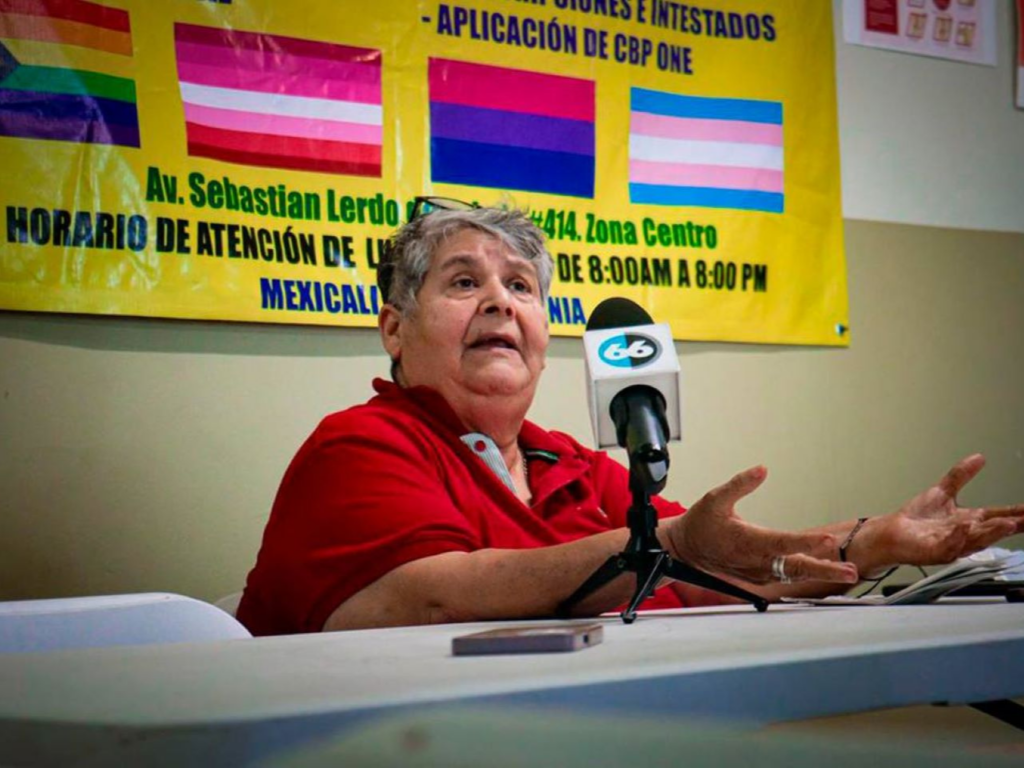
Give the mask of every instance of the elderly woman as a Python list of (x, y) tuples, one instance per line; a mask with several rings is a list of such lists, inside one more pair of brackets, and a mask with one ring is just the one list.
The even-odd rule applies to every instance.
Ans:
[[(392, 382), (374, 381), (376, 396), (367, 403), (326, 417), (300, 449), (283, 480), (237, 615), (256, 635), (444, 622), (554, 616), (557, 606), (627, 541), (626, 514), (631, 502), (627, 470), (603, 454), (525, 420), (545, 363), (548, 333), (545, 303), (553, 268), (540, 231), (521, 212), (495, 209), (437, 210), (411, 220), (394, 238), (391, 260), (378, 275), (387, 300), (378, 317), (382, 343), (392, 362)], [(979, 454), (959, 462), (935, 485), (890, 514), (794, 533), (772, 531), (741, 521), (733, 507), (766, 479), (764, 467), (750, 468), (705, 495), (688, 510), (656, 497), (659, 539), (671, 556), (768, 596), (835, 593), (892, 565), (945, 563), (1024, 529), (1024, 506), (986, 509), (959, 508), (955, 496), (985, 463)], [(576, 606), (581, 615), (611, 610), (630, 598), (636, 577), (624, 574)], [(644, 607), (675, 607), (711, 601), (709, 594), (679, 583), (661, 587)], [(787, 584), (779, 583), (778, 562), (781, 556)]]

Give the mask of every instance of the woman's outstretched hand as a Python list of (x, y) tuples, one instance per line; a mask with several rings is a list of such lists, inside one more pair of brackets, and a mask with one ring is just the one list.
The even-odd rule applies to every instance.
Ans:
[(851, 559), (870, 564), (873, 570), (898, 564), (919, 565), (945, 564), (985, 548), (1008, 536), (1024, 531), (1024, 505), (985, 507), (961, 507), (957, 500), (958, 493), (984, 468), (985, 460), (981, 454), (973, 454), (959, 461), (936, 483), (911, 499), (895, 512), (870, 521), (862, 540), (850, 546)]
[(767, 471), (762, 465), (745, 470), (706, 494), (684, 514), (672, 519), (667, 528), (670, 552), (679, 560), (708, 572), (734, 577), (753, 584), (763, 584), (779, 580), (780, 573), (773, 571), (773, 561), (784, 556), (784, 577), (790, 581), (818, 580), (853, 584), (858, 581), (857, 567), (852, 563), (835, 562), (837, 543), (834, 535), (820, 532), (781, 532), (745, 522), (735, 512), (736, 503), (759, 487), (767, 477)]

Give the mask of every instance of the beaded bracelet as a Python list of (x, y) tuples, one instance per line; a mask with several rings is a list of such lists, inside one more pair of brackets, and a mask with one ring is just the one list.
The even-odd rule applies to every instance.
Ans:
[(846, 553), (848, 548), (856, 535), (869, 518), (867, 517), (860, 517), (839, 548), (839, 558), (841, 562), (847, 562), (847, 558)]

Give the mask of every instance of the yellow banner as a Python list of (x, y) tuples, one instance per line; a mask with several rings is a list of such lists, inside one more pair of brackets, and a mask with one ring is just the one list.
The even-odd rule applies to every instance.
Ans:
[(0, 309), (372, 327), (379, 302), (374, 276), (382, 245), (422, 194), (526, 208), (547, 234), (557, 268), (549, 306), (553, 334), (579, 336), (595, 304), (614, 294), (634, 299), (681, 339), (833, 345), (848, 343), (830, 2), (734, 0), (693, 5), (664, 0), (508, 0), (332, 2), (316, 0), (173, 1), (0, 0), (0, 155), (3, 161)]

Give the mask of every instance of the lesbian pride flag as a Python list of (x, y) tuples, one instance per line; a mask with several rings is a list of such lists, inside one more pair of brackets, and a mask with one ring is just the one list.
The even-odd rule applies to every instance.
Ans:
[(381, 51), (279, 36), (176, 23), (174, 32), (178, 72), (190, 155), (248, 165), (377, 177), (381, 175), (382, 124)]
[(428, 63), (432, 181), (484, 187), (541, 192), (592, 198), (594, 193), (595, 139), (595, 86), (593, 81), (434, 58)]
[(140, 143), (135, 84), (130, 74), (133, 50), (129, 15), (126, 11), (83, 0), (0, 0), (0, 136), (139, 147)]
[(777, 102), (686, 96), (632, 87), (629, 144), (629, 190), (632, 203), (737, 209), (782, 213), (784, 206), (782, 104)]

